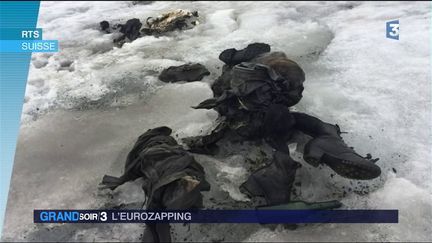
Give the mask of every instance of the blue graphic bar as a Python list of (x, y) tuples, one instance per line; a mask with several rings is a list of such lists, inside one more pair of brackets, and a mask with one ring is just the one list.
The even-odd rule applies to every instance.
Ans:
[(139, 210), (34, 210), (34, 222), (37, 223), (253, 223), (268, 224), (291, 223), (398, 223), (398, 210), (203, 210), (181, 211), (161, 211)]
[(58, 41), (56, 40), (0, 40), (0, 52), (16, 52), (14, 53), (21, 52), (57, 52), (58, 50)]
[(42, 28), (32, 28), (34, 29), (29, 28), (25, 29), (19, 28), (0, 28), (0, 40), (20, 40), (24, 39), (31, 40), (42, 40)]
[[(15, 153), (16, 146), (25, 89), (31, 56), (31, 53), (0, 53), (0, 66), (1, 70), (0, 81), (0, 237), (2, 231), (11, 175)], [(31, 30), (36, 28), (40, 2), (38, 1), (0, 1), (0, 29), (7, 28), (14, 28), (24, 30)]]

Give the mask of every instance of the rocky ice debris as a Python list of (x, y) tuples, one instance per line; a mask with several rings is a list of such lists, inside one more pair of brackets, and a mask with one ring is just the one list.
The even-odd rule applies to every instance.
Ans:
[(101, 31), (103, 31), (107, 33), (110, 33), (109, 29), (110, 25), (108, 21), (105, 20), (100, 22), (100, 27)]
[(132, 41), (136, 39), (140, 36), (140, 30), (142, 26), (142, 24), (139, 19), (135, 18), (131, 19), (130, 19), (123, 25), (121, 25), (120, 30), (120, 32), (124, 34), (128, 39)]
[(163, 70), (159, 76), (159, 79), (164, 82), (169, 82), (188, 81), (186, 82), (198, 81), (202, 80), (203, 77), (209, 75), (210, 73), (207, 69), (206, 67), (201, 64), (197, 63), (193, 64), (186, 64), (178, 66), (172, 66), (168, 68)]
[(60, 71), (65, 70), (71, 72), (75, 70), (74, 65), (74, 61), (68, 60), (60, 60), (59, 63), (57, 71)]
[(120, 27), (120, 28), (119, 32), (123, 34), (123, 35), (115, 39), (114, 38), (114, 43), (116, 43), (120, 46), (126, 42), (126, 37), (129, 41), (133, 41), (140, 37), (140, 30), (142, 26), (142, 24), (140, 20), (136, 18), (132, 18), (134, 19), (130, 19), (124, 24), (120, 24), (116, 27)]
[(147, 5), (152, 3), (155, 1), (132, 1), (132, 5)]

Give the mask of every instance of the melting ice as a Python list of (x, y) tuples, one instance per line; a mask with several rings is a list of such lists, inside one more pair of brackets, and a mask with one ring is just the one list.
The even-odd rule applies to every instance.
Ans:
[[(228, 48), (242, 48), (253, 42), (269, 43), (273, 50), (283, 51), (302, 66), (306, 74), (304, 99), (294, 108), (339, 125), (346, 133), (343, 138), (363, 155), (369, 152), (379, 158), (383, 173), (379, 179), (364, 182), (348, 180), (335, 175), (327, 167), (313, 168), (301, 160), (301, 155), (293, 149), (293, 157), (304, 165), (298, 172), (296, 192), (301, 199), (312, 201), (316, 200), (341, 199), (345, 208), (368, 209), (399, 209), (400, 224), (334, 224), (304, 225), (293, 231), (279, 227), (274, 230), (255, 225), (192, 225), (190, 229), (176, 225), (173, 236), (176, 241), (328, 241), (430, 241), (432, 212), (431, 145), (430, 2), (156, 2), (148, 4), (133, 4), (129, 2), (48, 2), (42, 1), (37, 26), (43, 28), (45, 39), (59, 39), (60, 53), (33, 53), (23, 109), (22, 122), (2, 240), (31, 241), (138, 241), (143, 229), (141, 225), (33, 225), (31, 216), (33, 208), (97, 208), (121, 204), (139, 207), (144, 199), (138, 182), (127, 184), (114, 193), (98, 192), (97, 185), (104, 174), (120, 174), (126, 154), (139, 134), (152, 127), (166, 125), (172, 127), (179, 138), (204, 133), (209, 130), (218, 115), (212, 111), (193, 110), (189, 107), (211, 96), (209, 85), (220, 74), (222, 64), (217, 58), (221, 51)], [(105, 34), (98, 30), (99, 21), (120, 23), (132, 18), (145, 19), (173, 9), (197, 10), (200, 14), (200, 24), (192, 29), (159, 37), (145, 36), (119, 48), (112, 45), (113, 34)], [(196, 157), (206, 168), (213, 189), (206, 197), (207, 205), (226, 208), (235, 203), (247, 201), (237, 188), (247, 175), (242, 166), (248, 155), (257, 151), (228, 156), (224, 161), (204, 156)], [(164, 84), (156, 76), (166, 67), (199, 61), (212, 73), (202, 81), (183, 84)], [(385, 39), (385, 21), (399, 19), (401, 24), (400, 41)]]

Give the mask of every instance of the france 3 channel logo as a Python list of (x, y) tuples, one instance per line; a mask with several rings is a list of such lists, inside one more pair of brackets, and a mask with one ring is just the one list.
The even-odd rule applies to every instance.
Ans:
[(397, 40), (399, 40), (400, 31), (400, 27), (399, 20), (393, 20), (391, 21), (387, 21), (386, 24), (386, 38)]

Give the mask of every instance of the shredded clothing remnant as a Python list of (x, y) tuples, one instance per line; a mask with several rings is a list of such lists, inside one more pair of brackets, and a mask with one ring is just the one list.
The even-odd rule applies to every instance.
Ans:
[[(193, 156), (177, 144), (176, 140), (170, 136), (172, 130), (167, 127), (158, 127), (147, 131), (139, 137), (133, 148), (128, 155), (126, 160), (124, 173), (121, 177), (116, 177), (105, 175), (101, 184), (101, 188), (108, 188), (112, 190), (126, 182), (135, 180), (139, 178), (144, 178), (143, 189), (147, 198), (146, 209), (162, 209), (179, 210), (184, 209), (203, 208), (201, 191), (207, 191), (211, 188), (209, 184), (205, 179), (205, 173), (202, 166), (196, 162)], [(169, 224), (148, 224), (144, 236), (145, 241), (152, 242), (170, 242), (170, 229)]]

